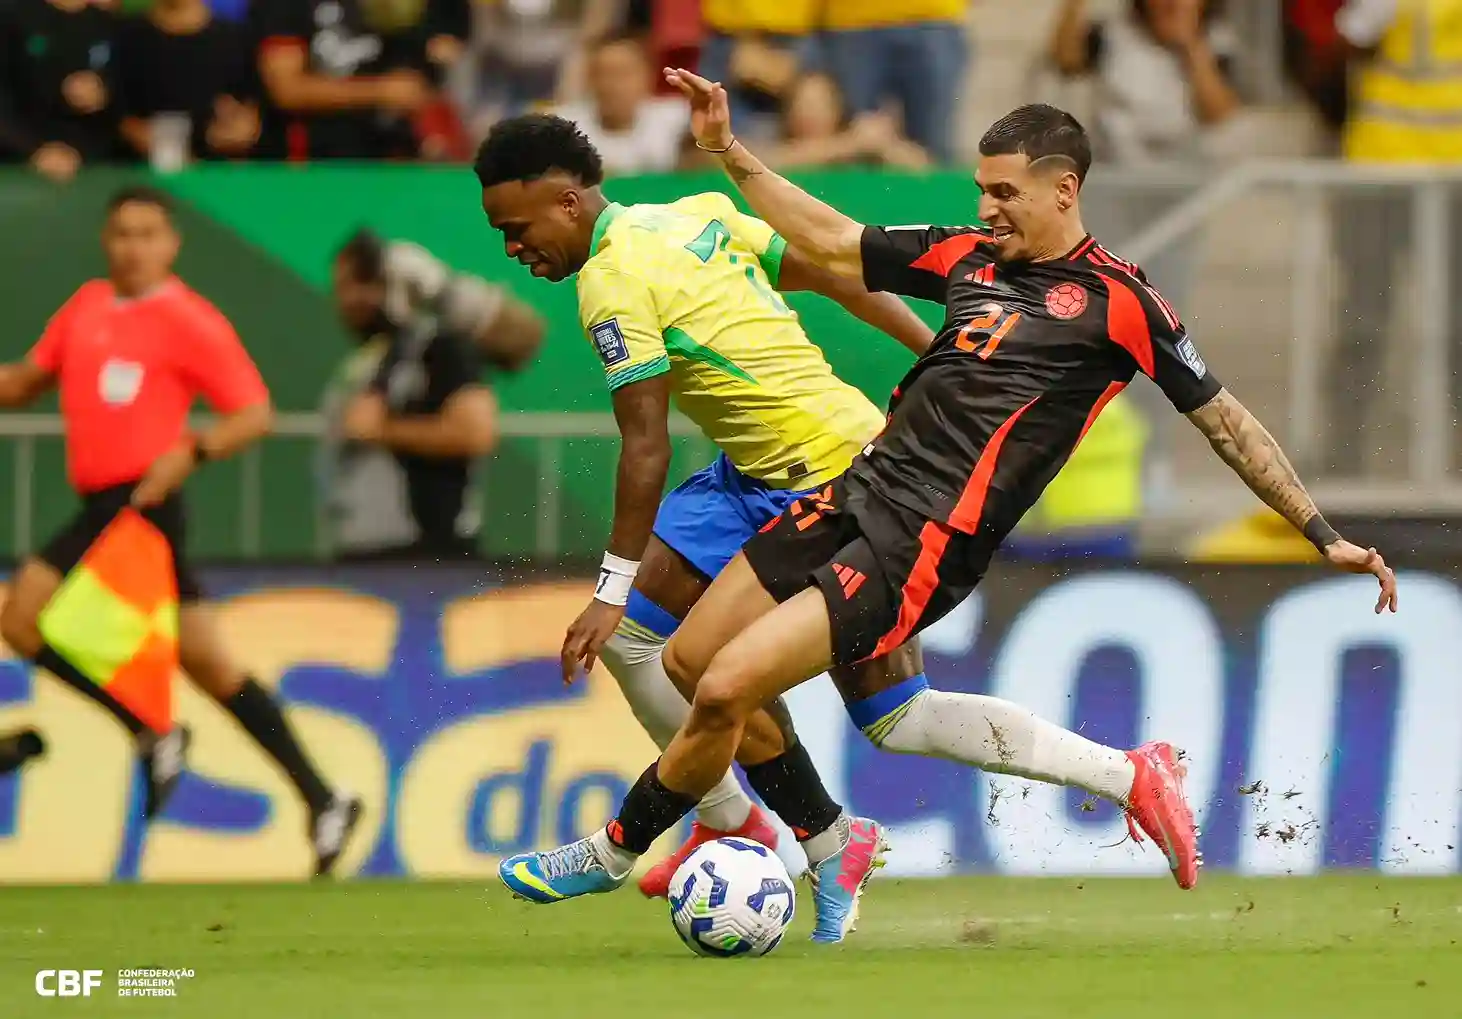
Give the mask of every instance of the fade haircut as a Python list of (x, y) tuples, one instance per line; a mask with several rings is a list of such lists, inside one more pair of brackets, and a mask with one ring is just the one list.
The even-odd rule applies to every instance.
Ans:
[(474, 170), (483, 189), (507, 182), (525, 183), (539, 179), (553, 171), (565, 172), (586, 186), (596, 186), (603, 181), (603, 162), (587, 136), (571, 121), (551, 114), (528, 114), (504, 120), (495, 125), (478, 150)]
[(174, 211), (174, 203), (170, 195), (160, 189), (145, 185), (130, 185), (121, 188), (113, 193), (106, 203), (105, 212), (108, 217), (124, 206), (130, 204), (137, 204), (151, 206), (160, 210), (171, 221)]
[(989, 128), (980, 140), (979, 151), (982, 156), (992, 156), (1018, 154), (1026, 156), (1031, 163), (1046, 159), (1059, 159), (1068, 163), (1080, 182), (1084, 182), (1092, 161), (1090, 138), (1081, 123), (1070, 113), (1048, 104), (1031, 104), (1020, 107), (1004, 116)]

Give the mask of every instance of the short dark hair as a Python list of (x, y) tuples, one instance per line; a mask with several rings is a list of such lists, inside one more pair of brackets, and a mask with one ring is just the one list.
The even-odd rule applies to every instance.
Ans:
[(122, 187), (113, 193), (107, 201), (105, 211), (108, 217), (126, 204), (139, 204), (152, 206), (158, 208), (171, 220), (174, 212), (175, 203), (169, 194), (155, 187), (140, 184)]
[(585, 185), (596, 186), (603, 181), (603, 164), (599, 154), (585, 134), (572, 122), (552, 114), (527, 114), (504, 120), (495, 125), (477, 152), (474, 169), (482, 187), (486, 188), (508, 182), (527, 182), (539, 179), (555, 170), (571, 175)]
[(383, 279), (385, 270), (385, 243), (381, 237), (369, 228), (361, 227), (348, 237), (337, 251), (335, 259), (345, 262), (350, 268), (355, 279), (364, 282), (374, 282)]
[(1068, 112), (1047, 104), (1031, 104), (1017, 108), (1000, 119), (987, 130), (980, 140), (979, 151), (984, 156), (1023, 154), (1032, 162), (1042, 159), (1056, 157), (1070, 161), (1079, 180), (1084, 181), (1092, 162), (1091, 142), (1087, 132), (1078, 120)]

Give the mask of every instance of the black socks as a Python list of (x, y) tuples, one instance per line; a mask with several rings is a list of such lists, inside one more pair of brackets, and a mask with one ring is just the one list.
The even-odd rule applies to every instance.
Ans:
[[(800, 842), (830, 829), (842, 815), (842, 809), (828, 794), (804, 746), (798, 743), (777, 758), (744, 769), (749, 783), (766, 805), (789, 826)], [(696, 806), (699, 798), (670, 790), (658, 779), (658, 759), (638, 779), (626, 797), (616, 820), (610, 822), (607, 831), (613, 843), (631, 853), (644, 854), (660, 835), (671, 828)]]
[(308, 805), (312, 815), (318, 815), (329, 806), (333, 795), (309, 760), (275, 701), (267, 691), (253, 679), (247, 679), (239, 691), (224, 704), (255, 741), (281, 765)]
[(631, 853), (640, 854), (647, 852), (655, 839), (671, 828), (695, 807), (699, 798), (676, 792), (665, 787), (658, 777), (657, 771), (659, 763), (658, 758), (639, 778), (626, 796), (617, 819), (610, 822), (607, 831), (611, 842)]
[(803, 841), (828, 829), (842, 814), (841, 806), (831, 799), (804, 745), (798, 742), (777, 758), (744, 768), (748, 782), (764, 803), (790, 827), (799, 841)]

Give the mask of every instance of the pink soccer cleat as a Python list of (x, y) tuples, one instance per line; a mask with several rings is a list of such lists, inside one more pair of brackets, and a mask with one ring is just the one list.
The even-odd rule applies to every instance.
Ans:
[(1173, 747), (1167, 743), (1149, 742), (1127, 753), (1135, 768), (1135, 776), (1127, 807), (1127, 823), (1133, 840), (1140, 843), (1143, 839), (1138, 827), (1150, 837), (1165, 854), (1178, 885), (1185, 890), (1196, 886), (1202, 858), (1197, 845), (1198, 834), (1192, 811), (1186, 799), (1183, 784), (1186, 771)]
[(820, 943), (839, 943), (855, 930), (862, 893), (876, 870), (884, 865), (883, 857), (888, 848), (882, 828), (877, 822), (863, 818), (851, 818), (848, 842), (840, 852), (810, 867), (807, 875), (814, 891), (815, 925), (810, 940)]
[(751, 840), (773, 850), (777, 849), (778, 835), (765, 812), (753, 803), (746, 822), (735, 831), (718, 831), (694, 821), (689, 838), (672, 854), (646, 872), (637, 884), (641, 893), (649, 898), (667, 898), (670, 881), (680, 866), (699, 846), (723, 837), (737, 837)]

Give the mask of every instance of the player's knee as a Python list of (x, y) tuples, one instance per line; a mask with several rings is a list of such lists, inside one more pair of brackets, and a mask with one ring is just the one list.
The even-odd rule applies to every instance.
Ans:
[(17, 655), (27, 658), (33, 658), (39, 653), (43, 644), (43, 638), (39, 631), (36, 616), (22, 607), (14, 598), (7, 600), (0, 612), (0, 638)]
[(662, 662), (667, 674), (680, 692), (690, 701), (694, 698), (699, 681), (705, 672), (706, 664), (698, 661), (694, 654), (688, 647), (685, 641), (672, 637), (663, 649)]
[(735, 673), (730, 671), (721, 672), (713, 670), (706, 674), (696, 688), (692, 708), (692, 723), (698, 727), (713, 730), (725, 730), (743, 726), (756, 706)]

